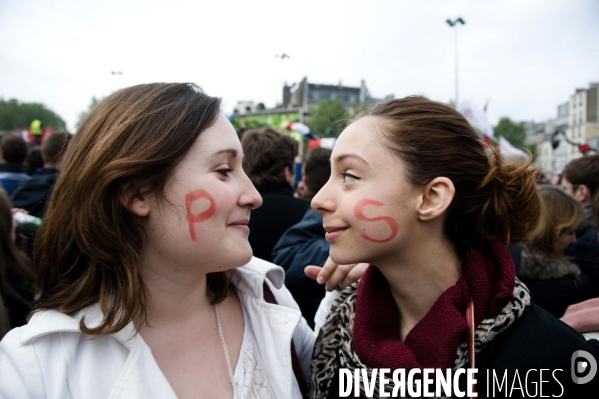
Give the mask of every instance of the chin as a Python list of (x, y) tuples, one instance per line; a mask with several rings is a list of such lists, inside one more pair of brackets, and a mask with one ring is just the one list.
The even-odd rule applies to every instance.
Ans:
[(351, 252), (339, 250), (335, 250), (335, 248), (331, 247), (330, 252), (330, 256), (332, 261), (339, 265), (345, 265), (359, 263), (363, 260), (357, 260), (358, 258), (356, 255), (351, 253)]
[(239, 254), (236, 254), (235, 259), (236, 260), (235, 265), (233, 268), (238, 267), (245, 265), (250, 262), (251, 258), (252, 260), (253, 253), (250, 247), (247, 251), (240, 252)]

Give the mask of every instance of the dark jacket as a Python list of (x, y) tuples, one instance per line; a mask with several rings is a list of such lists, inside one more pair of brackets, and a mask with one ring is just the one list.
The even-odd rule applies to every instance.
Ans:
[(27, 172), (25, 165), (9, 162), (6, 163), (0, 164), (0, 182), (8, 194), (11, 195), (15, 185), (23, 181), (31, 179)]
[(285, 268), (285, 284), (298, 304), (304, 317), (312, 328), (314, 327), (314, 317), (319, 305), (325, 294), (325, 287), (305, 275), (304, 268), (309, 265), (323, 266), (329, 255), (330, 245), (325, 238), (325, 231), (323, 227), (323, 217), (309, 207), (302, 220), (287, 230), (278, 242), (273, 250), (273, 263)]
[(268, 261), (272, 261), (272, 251), (279, 239), (287, 229), (300, 221), (305, 213), (309, 206), (309, 202), (294, 197), (292, 187), (285, 182), (278, 185), (271, 186), (264, 190), (259, 190), (263, 200), (262, 206), (256, 209), (251, 211), (249, 226), (250, 230), (249, 242), (253, 250), (253, 255)]
[(592, 279), (594, 286), (596, 296), (599, 296), (599, 241), (597, 236), (598, 230), (588, 225), (577, 232), (577, 241), (569, 246), (565, 252), (566, 255), (572, 257), (572, 262), (578, 265), (582, 273)]
[[(530, 308), (508, 328), (485, 346), (475, 357), (477, 372), (477, 388), (478, 398), (506, 398), (541, 397), (539, 387), (542, 378), (542, 397), (557, 397), (574, 399), (596, 397), (599, 390), (599, 372), (589, 383), (579, 385), (574, 383), (570, 372), (575, 362), (572, 355), (577, 351), (586, 351), (599, 363), (599, 342), (595, 340), (586, 341), (582, 335), (532, 303)], [(327, 394), (327, 398), (337, 398), (339, 386), (337, 368), (333, 381)], [(493, 396), (493, 370), (500, 384), (505, 372), (506, 378), (502, 389), (495, 383), (495, 391)], [(461, 391), (466, 390), (466, 378), (460, 378)], [(588, 374), (576, 375), (583, 377)], [(544, 374), (539, 374), (542, 368)]]
[(42, 218), (45, 213), (47, 203), (54, 186), (58, 172), (56, 169), (44, 168), (38, 168), (31, 178), (16, 185), (11, 196), (11, 200), (14, 207), (26, 209), (31, 215)]

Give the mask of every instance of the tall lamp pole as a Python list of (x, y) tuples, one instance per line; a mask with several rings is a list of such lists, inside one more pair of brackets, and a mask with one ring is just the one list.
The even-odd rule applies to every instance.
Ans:
[(458, 104), (458, 96), (459, 92), (458, 85), (458, 30), (457, 28), (458, 24), (465, 25), (465, 21), (460, 17), (459, 17), (453, 21), (449, 19), (446, 20), (447, 24), (454, 29), (455, 35), (455, 106), (457, 110)]

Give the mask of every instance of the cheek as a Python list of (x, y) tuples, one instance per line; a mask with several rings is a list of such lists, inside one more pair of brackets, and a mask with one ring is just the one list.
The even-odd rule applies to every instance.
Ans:
[(211, 218), (216, 211), (216, 204), (214, 199), (209, 193), (202, 189), (197, 189), (185, 195), (186, 213), (186, 217), (189, 225), (190, 237), (192, 241), (196, 241), (197, 238), (194, 224), (203, 222)]
[(375, 243), (385, 243), (394, 239), (397, 235), (399, 231), (398, 223), (391, 217), (387, 215), (370, 216), (366, 216), (365, 212), (369, 212), (369, 215), (376, 214), (376, 207), (380, 207), (386, 205), (382, 202), (370, 199), (363, 199), (354, 205), (354, 215), (360, 220), (366, 222), (367, 228), (361, 229), (360, 236), (365, 240)]

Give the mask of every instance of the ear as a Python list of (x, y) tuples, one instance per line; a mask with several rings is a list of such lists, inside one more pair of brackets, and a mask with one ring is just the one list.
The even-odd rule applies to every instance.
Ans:
[(295, 176), (290, 167), (286, 166), (284, 169), (285, 180), (292, 186), (294, 185)]
[(585, 184), (581, 184), (578, 188), (575, 193), (574, 193), (577, 200), (582, 203), (590, 202), (591, 197), (589, 188)]
[(119, 191), (119, 199), (122, 206), (130, 212), (140, 217), (144, 217), (149, 215), (151, 209), (150, 204), (148, 200), (142, 196), (138, 188), (131, 182), (122, 183)]
[(424, 221), (429, 221), (442, 215), (447, 209), (451, 203), (455, 194), (455, 188), (452, 181), (445, 177), (437, 177), (424, 187), (420, 198), (417, 204), (417, 212), (419, 220)]

